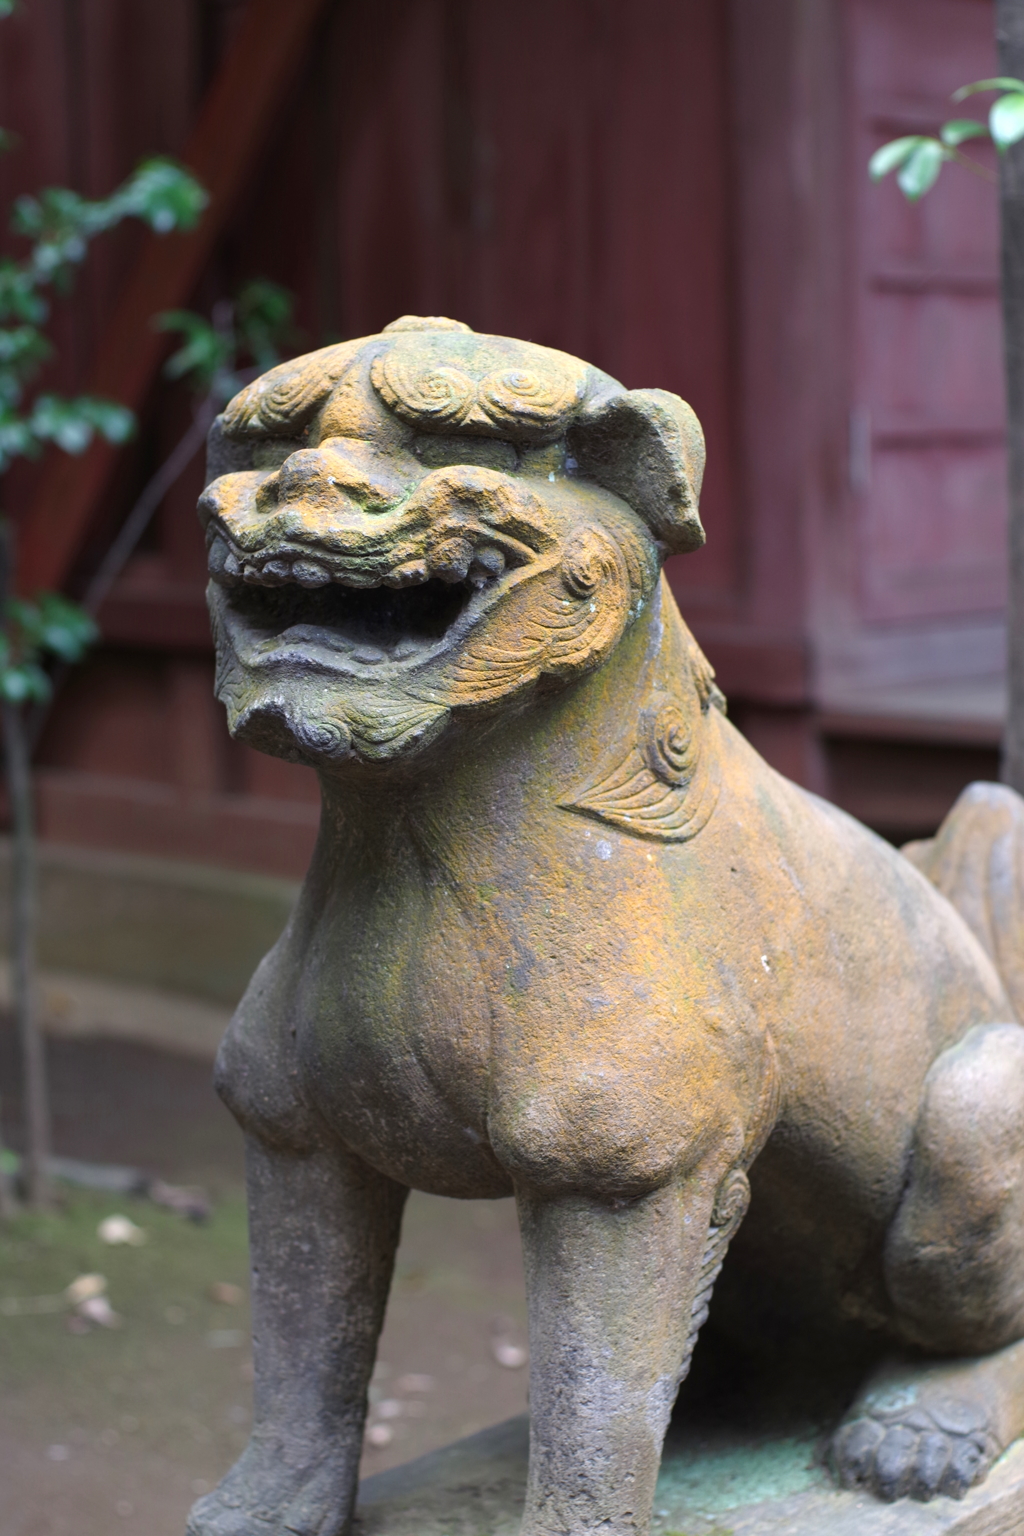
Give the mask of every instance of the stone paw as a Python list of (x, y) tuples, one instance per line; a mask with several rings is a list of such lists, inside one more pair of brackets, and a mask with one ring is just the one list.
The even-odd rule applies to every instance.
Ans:
[(864, 1489), (889, 1503), (905, 1496), (926, 1502), (939, 1494), (961, 1500), (970, 1488), (983, 1480), (1000, 1451), (983, 1408), (967, 1400), (942, 1396), (906, 1405), (873, 1405), (868, 1411), (862, 1404), (857, 1416), (840, 1426), (833, 1443), (833, 1458), (838, 1479), (845, 1489)]
[(348, 1480), (333, 1460), (301, 1474), (281, 1463), (269, 1461), (265, 1455), (258, 1466), (255, 1458), (246, 1453), (216, 1489), (198, 1500), (190, 1512), (185, 1536), (340, 1536), (347, 1526), (349, 1515)]

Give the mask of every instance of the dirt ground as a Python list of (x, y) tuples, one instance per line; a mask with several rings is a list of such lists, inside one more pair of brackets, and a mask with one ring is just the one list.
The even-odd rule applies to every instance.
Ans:
[[(48, 1217), (19, 1216), (0, 1235), (0, 1536), (182, 1536), (188, 1504), (215, 1482), (244, 1445), (250, 1420), (251, 1370), (246, 1294), (247, 1256), (239, 1132), (211, 1091), (207, 1065), (144, 1046), (98, 1039), (49, 1042), (56, 1152), (83, 1160), (131, 1165), (176, 1183), (202, 1184), (214, 1198), (211, 1220), (197, 1226), (146, 1201), (64, 1189), (62, 1211)], [(518, 1236), (512, 1202), (459, 1202), (411, 1196), (374, 1382), (364, 1473), (382, 1470), (526, 1408), (525, 1310)], [(121, 1326), (74, 1333), (67, 1308), (45, 1311), (77, 1275), (101, 1272)], [(10, 1030), (0, 1027), (0, 1098), (7, 1141), (21, 1142), (16, 1052)], [(129, 1216), (147, 1235), (140, 1246), (106, 1246), (96, 1233), (100, 1220), (113, 1213)], [(224, 1286), (241, 1288), (242, 1300), (228, 1300)]]

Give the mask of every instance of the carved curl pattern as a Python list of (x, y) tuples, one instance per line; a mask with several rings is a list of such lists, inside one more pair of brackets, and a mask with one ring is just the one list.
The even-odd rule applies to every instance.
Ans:
[(332, 390), (352, 352), (351, 344), (340, 344), (292, 360), (273, 369), (250, 384), (228, 403), (223, 414), (223, 430), (227, 437), (237, 439), (266, 434), (277, 437), (298, 437)]
[[(558, 564), (538, 562), (531, 570), (524, 570), (517, 587), (518, 601), (507, 603), (483, 633), (469, 637), (451, 672), (458, 704), (483, 703), (531, 683), (543, 675), (565, 679), (598, 666), (622, 636), (635, 595), (623, 550), (605, 533), (592, 527), (575, 530), (567, 539)], [(549, 569), (557, 579), (548, 580)]]
[(420, 337), (400, 337), (392, 347), (375, 358), (371, 367), (371, 382), (387, 406), (407, 421), (432, 427), (468, 426), (496, 431), (504, 436), (549, 437), (557, 435), (577, 408), (583, 395), (585, 379), (553, 357), (537, 368), (510, 367), (494, 369), (479, 379), (456, 364), (435, 362), (431, 351), (418, 344)]
[(543, 375), (532, 370), (516, 369), (493, 373), (481, 381), (478, 398), (483, 410), (498, 426), (530, 424), (546, 428), (561, 424), (576, 409), (582, 394), (582, 380), (551, 364)]
[(272, 433), (293, 431), (298, 424), (304, 424), (330, 392), (333, 382), (329, 375), (320, 367), (311, 363), (298, 371), (285, 374), (264, 396), (260, 406), (260, 417), (266, 429)]
[(406, 356), (396, 349), (375, 359), (371, 371), (372, 382), (385, 403), (399, 415), (440, 425), (454, 425), (462, 423), (476, 402), (476, 384), (466, 373), (454, 366), (440, 366), (424, 368), (416, 353)]
[(692, 776), (696, 754), (692, 725), (677, 703), (669, 702), (658, 709), (646, 711), (643, 718), (641, 736), (641, 752), (648, 767), (657, 778), (668, 784), (681, 785)]
[(733, 1168), (723, 1179), (717, 1192), (711, 1220), (713, 1226), (720, 1229), (728, 1227), (730, 1234), (736, 1229), (748, 1209), (750, 1200), (750, 1186), (746, 1173), (740, 1168)]
[(663, 694), (655, 695), (641, 712), (634, 745), (611, 755), (596, 781), (560, 802), (563, 809), (595, 817), (634, 835), (665, 841), (684, 841), (695, 835), (707, 822), (717, 801), (721, 779), (720, 763), (706, 738), (706, 718), (695, 691), (691, 706)]

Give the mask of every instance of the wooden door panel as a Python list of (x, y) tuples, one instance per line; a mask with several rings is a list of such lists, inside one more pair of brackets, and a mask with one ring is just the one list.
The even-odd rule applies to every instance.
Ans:
[[(869, 462), (853, 466), (859, 581), (854, 596), (865, 624), (947, 618), (952, 622), (1000, 611), (1005, 601), (1006, 510), (1003, 389), (998, 281), (998, 219), (995, 187), (955, 167), (946, 168), (936, 189), (914, 206), (905, 200), (892, 179), (874, 186), (865, 175), (868, 156), (879, 144), (903, 132), (934, 132), (951, 115), (985, 115), (985, 98), (959, 109), (948, 99), (955, 86), (994, 73), (993, 13), (987, 0), (855, 0), (849, 10), (851, 104), (853, 111), (850, 174), (856, 213), (854, 419), (870, 425)], [(991, 152), (983, 146), (976, 157), (991, 164)]]
[(867, 620), (912, 621), (940, 612), (951, 617), (999, 611), (1005, 604), (1005, 553), (1006, 497), (1005, 456), (1001, 444), (988, 447), (906, 447), (876, 452), (873, 484), (862, 527), (864, 545), (862, 602)]

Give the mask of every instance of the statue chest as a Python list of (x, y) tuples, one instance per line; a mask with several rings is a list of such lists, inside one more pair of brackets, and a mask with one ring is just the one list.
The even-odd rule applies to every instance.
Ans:
[(412, 860), (356, 870), (351, 878), (339, 883), (304, 946), (294, 1007), (296, 1039), (307, 1092), (329, 1124), (352, 1149), (401, 1182), (449, 1194), (473, 1196), (508, 1194), (512, 1189), (487, 1144), (487, 1106), (491, 1027), (488, 991), (475, 936), (455, 899), (443, 884), (426, 878)]
[(307, 1093), (344, 1143), (403, 1184), (471, 1198), (511, 1193), (513, 1177), (543, 1186), (591, 1188), (595, 1195), (632, 1195), (661, 1184), (682, 1161), (715, 1113), (715, 1061), (692, 1048), (692, 1019), (679, 1016), (677, 970), (669, 954), (637, 943), (612, 909), (591, 911), (585, 924), (560, 923), (549, 902), (517, 900), (515, 922), (468, 910), (447, 884), (408, 866), (400, 878), (372, 872), (339, 885), (305, 942), (294, 1003), (295, 1034)]

